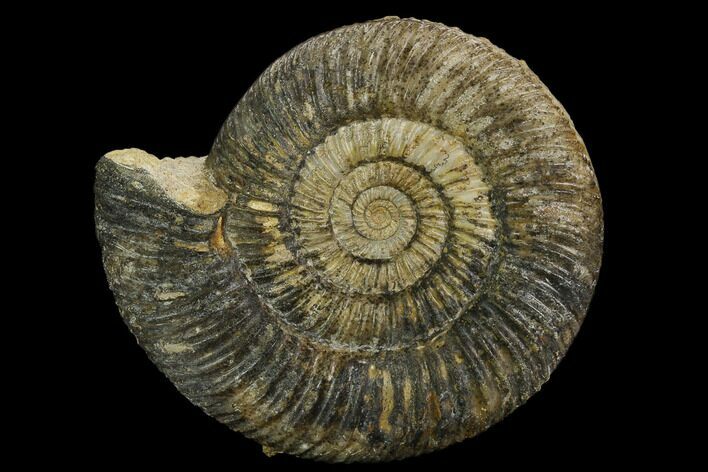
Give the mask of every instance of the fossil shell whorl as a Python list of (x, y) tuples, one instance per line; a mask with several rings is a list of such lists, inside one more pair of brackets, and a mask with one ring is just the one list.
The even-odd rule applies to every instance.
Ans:
[(528, 68), (485, 40), (427, 21), (388, 18), (343, 28), (312, 38), (274, 62), (248, 91), (225, 122), (207, 159), (158, 163), (146, 157), (122, 156), (102, 160), (98, 167), (96, 219), (107, 272), (123, 316), (153, 360), (186, 396), (225, 424), (261, 442), (267, 450), (332, 461), (365, 461), (401, 458), (444, 447), (488, 428), (539, 389), (565, 352), (584, 318), (599, 270), (602, 241), (602, 215), (598, 188), (585, 147), (564, 110)]

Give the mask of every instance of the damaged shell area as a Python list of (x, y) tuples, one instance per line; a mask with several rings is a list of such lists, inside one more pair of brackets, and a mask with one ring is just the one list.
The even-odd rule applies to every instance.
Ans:
[(408, 457), (444, 447), (482, 432), (537, 392), (565, 353), (584, 318), (598, 274), (602, 247), (602, 214), (599, 190), (587, 152), (565, 111), (528, 67), (484, 40), (440, 24), (410, 19), (387, 18), (327, 32), (298, 46), (272, 64), (251, 87), (227, 119), (207, 159), (182, 159), (161, 165), (144, 156), (108, 155), (98, 163), (96, 186), (96, 221), (108, 277), (124, 319), (153, 361), (188, 398), (218, 420), (260, 442), (268, 453), (282, 452), (331, 462), (380, 461)]

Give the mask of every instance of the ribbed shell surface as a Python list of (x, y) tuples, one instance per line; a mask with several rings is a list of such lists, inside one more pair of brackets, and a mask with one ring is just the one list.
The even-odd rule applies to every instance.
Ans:
[(540, 389), (562, 357), (582, 324), (598, 275), (602, 246), (602, 211), (599, 191), (586, 148), (565, 111), (527, 66), (486, 41), (440, 24), (410, 19), (388, 18), (345, 27), (310, 39), (274, 62), (244, 95), (223, 126), (206, 161), (206, 172), (228, 199), (218, 212), (201, 216), (174, 205), (169, 198), (155, 198), (149, 180), (137, 186), (115, 169), (99, 165), (97, 181), (97, 221), (107, 272), (123, 316), (151, 358), (184, 395), (220, 421), (263, 444), (267, 452), (283, 452), (326, 461), (380, 461), (414, 456), (473, 436), (498, 421)]

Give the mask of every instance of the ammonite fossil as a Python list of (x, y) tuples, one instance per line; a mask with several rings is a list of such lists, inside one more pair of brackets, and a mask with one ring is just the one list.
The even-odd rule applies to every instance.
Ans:
[(267, 453), (281, 452), (328, 461), (384, 461), (436, 450), (485, 430), (539, 390), (566, 351), (585, 315), (599, 271), (602, 245), (602, 207), (597, 183), (586, 149), (566, 112), (528, 67), (485, 40), (439, 24), (411, 19), (386, 18), (336, 29), (306, 41), (275, 61), (244, 95), (226, 121), (206, 158), (159, 159), (136, 149), (111, 152), (98, 161), (96, 181), (96, 224), (108, 279), (124, 319), (152, 360), (187, 398), (226, 425), (261, 443)]

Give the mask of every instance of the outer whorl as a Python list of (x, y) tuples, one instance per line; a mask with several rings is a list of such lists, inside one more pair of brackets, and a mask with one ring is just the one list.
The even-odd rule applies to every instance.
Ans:
[(310, 39), (274, 62), (246, 93), (226, 121), (207, 158), (157, 159), (136, 149), (109, 153), (97, 165), (96, 220), (108, 278), (124, 319), (154, 362), (188, 399), (225, 424), (262, 443), (266, 452), (282, 452), (328, 461), (379, 461), (406, 457), (444, 447), (485, 430), (539, 390), (566, 351), (583, 320), (597, 277), (601, 257), (602, 223), (600, 195), (587, 151), (564, 110), (527, 66), (484, 40), (439, 24), (409, 19), (388, 18), (342, 28)]

